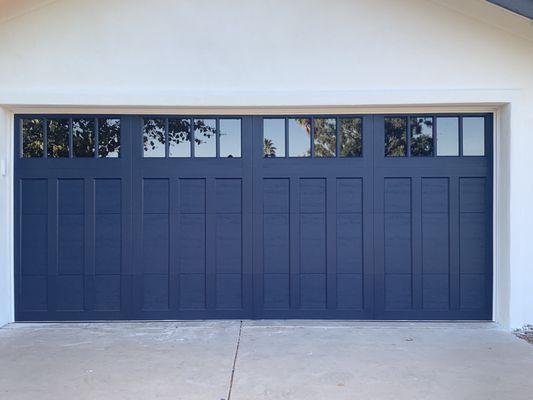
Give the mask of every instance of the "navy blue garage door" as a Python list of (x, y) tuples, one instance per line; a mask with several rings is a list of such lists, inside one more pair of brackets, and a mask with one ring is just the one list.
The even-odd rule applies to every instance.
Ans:
[(270, 318), (405, 319), (490, 319), (492, 302), (492, 115), (432, 115), (232, 116), (24, 115), (15, 116), (15, 242), (16, 320), (31, 320)]

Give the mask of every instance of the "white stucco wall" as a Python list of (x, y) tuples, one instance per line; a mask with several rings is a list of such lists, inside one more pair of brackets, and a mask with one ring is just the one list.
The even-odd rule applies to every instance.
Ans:
[[(0, 103), (6, 111), (32, 110), (36, 111), (113, 109), (123, 112), (138, 112), (142, 110), (214, 107), (220, 112), (238, 106), (241, 112), (260, 112), (269, 107), (307, 107), (314, 110), (336, 107), (336, 111), (365, 107), (369, 112), (407, 105), (414, 109), (425, 108), (498, 110), (497, 212), (495, 240), (495, 318), (505, 326), (516, 327), (533, 320), (533, 252), (531, 227), (533, 223), (533, 158), (528, 151), (533, 132), (533, 26), (523, 19), (477, 0), (372, 0), (295, 0), (291, 1), (275, 0), (135, 0), (60, 0), (46, 1), (39, 7), (36, 1), (18, 12), (12, 5), (0, 19)], [(0, 323), (12, 319), (12, 289), (10, 285), (12, 262), (11, 167), (7, 176), (0, 178)], [(11, 154), (9, 118), (0, 113), (0, 158), (10, 162)]]
[(12, 144), (10, 132), (11, 128), (11, 124), (9, 116), (5, 111), (0, 108), (0, 326), (12, 321), (14, 316), (13, 277), (13, 230), (12, 211), (13, 207), (12, 198), (12, 161), (11, 152)]

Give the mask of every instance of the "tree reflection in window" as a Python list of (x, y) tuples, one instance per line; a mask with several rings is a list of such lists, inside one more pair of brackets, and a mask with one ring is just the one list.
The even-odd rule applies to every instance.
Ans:
[(265, 158), (285, 157), (285, 119), (278, 118), (280, 119), (263, 119), (263, 135), (264, 139), (263, 144), (263, 154)]
[(406, 156), (407, 154), (406, 138), (407, 134), (407, 125), (406, 118), (398, 117), (391, 117), (389, 118), (385, 118), (385, 156), (391, 157)]
[(195, 157), (216, 157), (216, 119), (194, 119), (194, 135), (195, 153)]
[(362, 118), (342, 118), (340, 121), (339, 133), (340, 139), (340, 157), (358, 157), (362, 156)]
[(190, 157), (191, 153), (191, 125), (189, 119), (169, 119), (169, 130), (168, 134), (169, 146), (169, 157)]
[(95, 148), (94, 135), (94, 119), (73, 119), (72, 122), (73, 148), (75, 158), (76, 157), (94, 157)]
[(98, 120), (98, 156), (104, 158), (116, 158), (120, 156), (120, 119), (116, 118), (102, 118)]
[(309, 157), (311, 154), (310, 142), (311, 132), (311, 118), (296, 118), (294, 119), (289, 119), (288, 123), (289, 131), (289, 157)]
[(314, 157), (335, 157), (336, 153), (336, 118), (316, 118), (314, 121)]
[(411, 134), (411, 142), (410, 144), (412, 156), (433, 156), (433, 118), (429, 117), (412, 117), (410, 126)]
[(48, 133), (47, 137), (48, 141), (48, 157), (55, 158), (69, 158), (69, 119), (51, 119), (48, 123)]
[(144, 157), (165, 157), (165, 119), (161, 118), (148, 118), (144, 119), (143, 130), (143, 145)]
[(22, 153), (23, 157), (27, 158), (36, 157), (43, 157), (44, 153), (44, 128), (43, 119), (34, 118), (32, 119), (24, 119), (22, 122), (22, 131), (23, 149)]

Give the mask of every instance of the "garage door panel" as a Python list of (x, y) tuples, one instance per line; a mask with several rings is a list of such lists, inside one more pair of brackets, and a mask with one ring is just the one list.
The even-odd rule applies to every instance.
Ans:
[(122, 196), (121, 179), (95, 179), (94, 182), (95, 214), (117, 214), (122, 212)]
[(83, 214), (85, 208), (84, 205), (84, 179), (58, 179), (58, 209), (60, 214)]
[(337, 276), (337, 307), (340, 309), (346, 309), (363, 310), (364, 305), (363, 276), (362, 274), (355, 274), (339, 273)]
[(300, 276), (300, 302), (302, 309), (326, 309), (326, 274), (302, 273)]
[(83, 274), (85, 265), (84, 260), (85, 237), (84, 236), (84, 215), (58, 215), (58, 235), (57, 239), (58, 247), (58, 270), (59, 274)]
[(142, 255), (142, 269), (143, 273), (164, 273), (169, 274), (169, 214), (145, 214), (143, 217)]
[(460, 218), (460, 265), (461, 273), (484, 273), (487, 260), (487, 249), (486, 245), (487, 241), (486, 234), (487, 236), (486, 216), (484, 213), (461, 213)]
[(238, 273), (217, 273), (216, 278), (216, 308), (222, 310), (232, 309), (239, 310), (243, 308), (242, 289), (243, 289), (242, 280), (242, 274)]
[(300, 269), (301, 273), (326, 273), (326, 218), (325, 214), (300, 214)]
[(288, 273), (264, 273), (264, 283), (263, 296), (264, 308), (270, 310), (286, 310), (290, 308), (290, 277)]
[(449, 209), (449, 178), (422, 178), (422, 213), (448, 213)]
[(423, 273), (449, 273), (449, 217), (448, 213), (422, 213), (422, 263)]
[(95, 274), (103, 275), (110, 274), (121, 274), (122, 256), (122, 219), (121, 214), (95, 214), (95, 240)]
[(64, 275), (55, 277), (55, 292), (54, 290), (55, 307), (56, 311), (83, 311), (85, 307), (85, 277), (82, 275)]
[(145, 214), (161, 214), (169, 212), (169, 179), (143, 179), (143, 210)]
[(206, 207), (205, 208), (206, 200), (205, 202), (206, 192), (206, 179), (196, 179), (192, 178), (188, 179), (181, 178), (179, 181), (179, 194), (180, 198), (179, 209), (181, 213), (205, 213)]
[(284, 214), (265, 214), (263, 220), (264, 224), (263, 245), (263, 267), (265, 273), (281, 273), (290, 274), (290, 232), (289, 213)]
[(242, 179), (228, 179), (216, 179), (215, 183), (216, 187), (215, 191), (216, 213), (242, 213)]
[(179, 306), (181, 310), (200, 310), (206, 308), (206, 275), (199, 273), (182, 273), (179, 277), (180, 284), (179, 288), (180, 294)]
[(263, 180), (263, 209), (265, 213), (288, 213), (289, 211), (290, 198), (289, 196), (290, 180), (286, 178), (269, 178)]
[(424, 274), (423, 279), (423, 308), (431, 310), (448, 310), (450, 306), (450, 291), (449, 293), (450, 279), (449, 274), (443, 273), (433, 273), (429, 274)]
[(487, 307), (486, 301), (488, 288), (487, 284), (487, 280), (484, 274), (470, 274), (461, 274), (461, 292), (460, 303), (461, 309), (477, 309), (482, 310)]
[(217, 273), (235, 273), (240, 274), (242, 271), (242, 227), (240, 214), (217, 214), (216, 219), (216, 269)]
[(384, 213), (411, 213), (411, 178), (385, 178), (384, 185)]
[(413, 308), (413, 295), (412, 274), (400, 274), (390, 273), (385, 276), (385, 306), (386, 310), (408, 310)]
[(48, 277), (46, 276), (25, 275), (21, 279), (21, 300), (18, 305), (20, 311), (40, 311), (44, 312), (48, 311)]
[[(311, 315), (352, 316), (362, 315), (365, 306), (368, 311), (372, 305), (371, 251), (372, 241), (364, 242), (363, 232), (372, 231), (371, 134), (363, 138), (365, 150), (361, 153), (353, 152), (353, 157), (344, 157), (329, 151), (328, 157), (292, 157), (290, 137), (288, 141), (289, 151), (286, 155), (258, 159), (253, 172), (262, 179), (256, 183), (254, 209), (261, 214), (254, 225), (254, 235), (258, 240), (261, 256), (256, 258), (254, 268), (257, 274), (261, 274), (255, 287), (261, 294), (260, 302), (256, 303), (256, 315), (270, 317), (274, 311), (289, 317), (305, 318)], [(285, 120), (285, 126), (289, 126), (312, 120), (305, 118), (294, 118), (290, 121)], [(268, 118), (257, 118), (257, 125), (261, 128), (267, 125)], [(291, 136), (291, 130), (284, 130), (277, 139)], [(279, 254), (274, 256), (265, 253), (277, 248)], [(290, 273), (287, 277), (284, 268), (278, 265), (288, 265)], [(255, 135), (262, 141), (262, 132), (259, 128)], [(363, 279), (363, 271), (369, 272), (369, 280)], [(334, 127), (335, 118), (327, 118)], [(272, 126), (268, 126), (269, 133), (273, 138)], [(310, 151), (313, 155), (316, 148), (312, 145)], [(310, 134), (300, 135), (300, 141)], [(260, 231), (255, 228), (259, 223)]]
[(300, 213), (324, 213), (326, 204), (326, 180), (322, 178), (306, 178), (304, 179), (300, 179)]
[(384, 225), (383, 229), (385, 233), (384, 243), (385, 245), (385, 273), (412, 273), (411, 224), (411, 213), (386, 213), (384, 216)]
[[(471, 157), (459, 154), (453, 157), (439, 157), (435, 153), (417, 157), (407, 152), (401, 155), (387, 156), (383, 150), (386, 126), (383, 117), (374, 117), (375, 212), (376, 300), (375, 316), (389, 319), (451, 319), (490, 318), (491, 279), (490, 242), (490, 216), (486, 212), (492, 193), (488, 185), (491, 178), (491, 162), (490, 154), (485, 157)], [(462, 141), (462, 133), (457, 131), (457, 140)], [(488, 129), (485, 135), (490, 137), (491, 133)], [(405, 180), (410, 179), (410, 187)]]
[(205, 214), (191, 214), (181, 213), (179, 219), (179, 226), (180, 226), (178, 242), (179, 271), (184, 274), (193, 273), (200, 273), (205, 274), (206, 254), (206, 233)]
[(146, 274), (143, 276), (142, 299), (142, 311), (165, 311), (169, 309), (169, 274)]
[(362, 213), (363, 185), (362, 178), (336, 178), (337, 188), (337, 192), (336, 196), (337, 204), (337, 213)]
[(47, 203), (48, 183), (47, 179), (21, 179), (20, 182), (21, 196), (22, 208), (21, 212), (24, 214), (47, 214)]
[(360, 213), (337, 213), (336, 229), (336, 269), (338, 273), (342, 273), (363, 274), (363, 215)]
[(94, 311), (120, 311), (121, 307), (121, 297), (122, 287), (120, 275), (96, 275), (94, 278)]
[(48, 249), (48, 218), (46, 214), (32, 214), (28, 215), (22, 215), (21, 220), (21, 245), (24, 251), (21, 255), (21, 265), (23, 274), (28, 275), (46, 275), (48, 268), (48, 259), (47, 255)]
[(472, 178), (468, 177), (462, 177), (460, 180), (460, 212), (486, 212), (486, 206), (487, 191), (486, 187), (486, 178), (482, 177), (476, 177)]

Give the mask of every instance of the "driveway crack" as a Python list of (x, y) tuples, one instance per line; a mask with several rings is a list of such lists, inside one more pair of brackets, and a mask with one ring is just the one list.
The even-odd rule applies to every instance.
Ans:
[(234, 357), (231, 374), (228, 393), (227, 400), (231, 400), (232, 389), (233, 385), (237, 359), (239, 350), (242, 332), (243, 326), (243, 322), (241, 319), (240, 323), (238, 336), (236, 346)]

